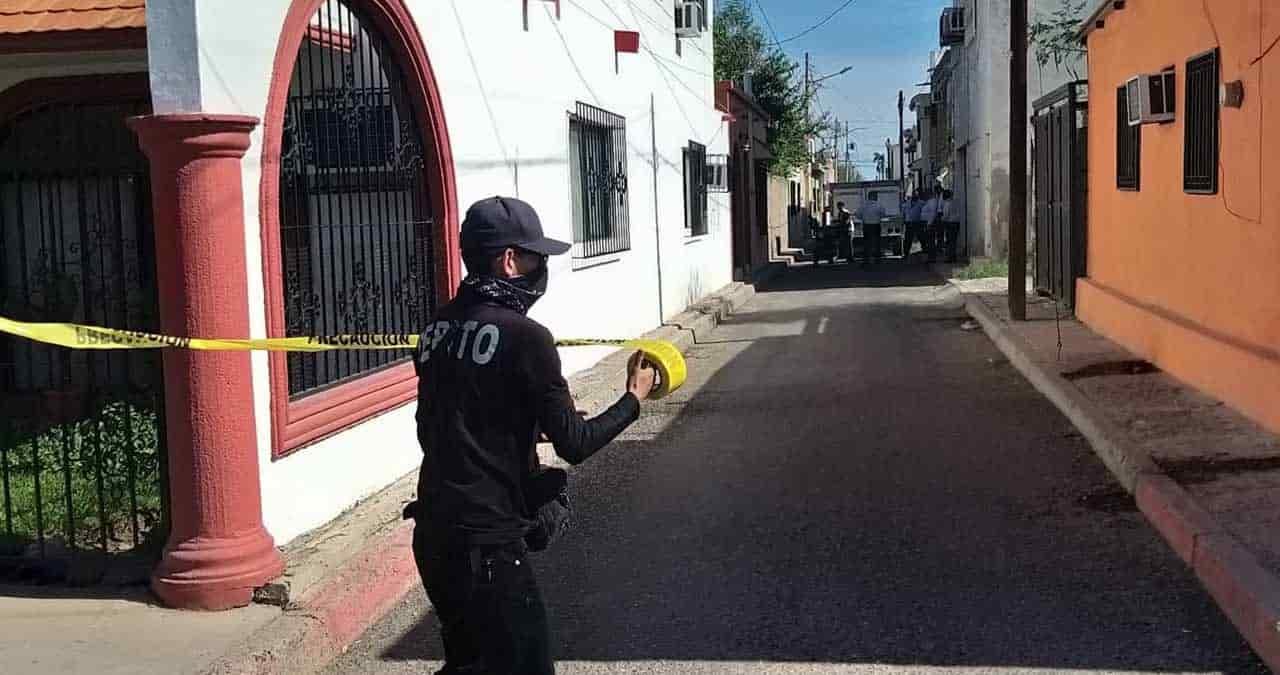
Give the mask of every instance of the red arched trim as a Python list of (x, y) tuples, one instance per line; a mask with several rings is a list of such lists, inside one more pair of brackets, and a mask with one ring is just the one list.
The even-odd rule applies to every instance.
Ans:
[[(424, 173), (428, 184), (439, 254), (435, 281), (441, 303), (447, 300), (461, 278), (456, 187), (448, 132), (437, 84), (422, 40), (411, 15), (402, 0), (347, 0), (360, 8), (392, 46), (407, 81), (407, 86), (420, 128), (429, 133), (424, 149)], [(383, 370), (296, 401), (289, 400), (286, 354), (274, 352), (270, 354), (272, 442), (272, 459), (281, 458), (312, 442), (415, 399), (416, 379), (411, 363)], [(293, 0), (285, 19), (277, 48), (265, 115), (260, 192), (260, 218), (268, 336), (279, 337), (285, 334), (283, 284), (279, 219), (279, 167), (284, 111), (298, 48), (308, 33), (311, 17), (324, 0)]]
[(148, 73), (143, 72), (134, 73), (42, 78), (22, 81), (8, 88), (0, 90), (0, 123), (7, 121), (37, 106), (60, 103), (111, 103), (150, 100), (150, 89)]

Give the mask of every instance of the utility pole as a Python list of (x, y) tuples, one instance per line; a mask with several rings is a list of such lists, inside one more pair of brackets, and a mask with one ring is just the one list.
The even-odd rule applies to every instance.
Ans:
[(810, 60), (809, 53), (805, 51), (804, 76), (804, 88), (803, 88), (805, 112), (805, 123), (807, 124), (809, 120), (810, 81)]
[(847, 174), (851, 165), (851, 159), (849, 149), (849, 141), (851, 137), (850, 124), (846, 119), (845, 126), (845, 131), (843, 147), (844, 147), (844, 163), (845, 167), (844, 169)]
[[(806, 131), (806, 135), (804, 140), (806, 147), (806, 155), (809, 151), (809, 137), (807, 133), (810, 117), (810, 65), (809, 54), (806, 50), (805, 54), (803, 90), (804, 118), (804, 123)], [(813, 164), (816, 160), (814, 156), (809, 156), (809, 163), (806, 169), (806, 174), (811, 175), (812, 173)], [(805, 185), (810, 181), (806, 178)], [(815, 207), (811, 204), (811, 211)]]
[(899, 165), (898, 169), (899, 191), (899, 195), (905, 195), (905, 169), (904, 118), (904, 92), (900, 89), (898, 97), (897, 104), (899, 119)]
[(1027, 0), (1011, 0), (1010, 29), (1011, 70), (1010, 77), (1010, 215), (1008, 300), (1011, 319), (1018, 321), (1026, 320), (1026, 279), (1027, 149), (1027, 32)]

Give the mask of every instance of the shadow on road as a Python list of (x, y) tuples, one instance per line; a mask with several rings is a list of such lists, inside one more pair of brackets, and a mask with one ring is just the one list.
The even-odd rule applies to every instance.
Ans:
[[(636, 661), (867, 664), (1109, 670), (1266, 672), (1178, 560), (1132, 509), (1092, 509), (1084, 496), (1116, 485), (1071, 426), (1014, 371), (980, 332), (961, 330), (956, 312), (935, 305), (861, 308), (859, 296), (890, 284), (892, 271), (818, 268), (793, 271), (770, 290), (849, 288), (849, 305), (834, 297), (815, 310), (801, 294), (763, 294), (715, 333), (721, 343), (696, 346), (690, 354), (690, 387), (645, 409), (670, 418), (651, 440), (623, 440), (574, 472), (578, 524), (558, 548), (535, 559), (560, 660), (623, 664)], [(378, 654), (391, 661), (443, 658), (434, 616), (429, 616)], [(906, 287), (937, 284), (926, 271), (896, 270)]]
[(915, 262), (905, 263), (899, 260), (887, 260), (873, 265), (865, 265), (859, 262), (846, 262), (814, 264), (803, 264), (793, 268), (779, 278), (759, 289), (760, 293), (847, 288), (902, 288), (943, 285), (944, 281), (931, 270), (929, 266)]

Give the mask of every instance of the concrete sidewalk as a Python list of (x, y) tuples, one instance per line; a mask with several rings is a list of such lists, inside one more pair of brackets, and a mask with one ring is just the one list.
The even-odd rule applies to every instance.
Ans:
[[(258, 592), (259, 604), (220, 613), (181, 612), (162, 608), (143, 587), (80, 589), (62, 587), (0, 586), (0, 661), (6, 674), (89, 673), (100, 675), (135, 673), (195, 674), (304, 673), (321, 669), (419, 583), (410, 548), (412, 526), (400, 519), (403, 506), (414, 498), (416, 471), (357, 505), (324, 527), (293, 542), (282, 551), (288, 565), (283, 578)], [(755, 287), (737, 282), (709, 296), (645, 337), (668, 340), (684, 351), (704, 332), (751, 299)], [(619, 350), (568, 379), (580, 409), (596, 412), (621, 395), (628, 352)]]
[[(1219, 402), (1189, 387), (1089, 329), (1046, 298), (1028, 297), (1028, 322), (1009, 322), (1005, 279), (967, 280), (949, 279), (966, 297), (966, 310), (1037, 389), (1057, 405), (1080, 430), (1114, 474), (1135, 497), (1140, 510), (1193, 571), (1240, 632), (1274, 671), (1280, 670), (1280, 439)], [(949, 268), (937, 268), (947, 277)]]

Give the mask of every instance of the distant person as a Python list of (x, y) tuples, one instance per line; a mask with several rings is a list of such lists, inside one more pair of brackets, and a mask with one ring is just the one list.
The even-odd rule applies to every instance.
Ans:
[(858, 210), (855, 218), (862, 223), (864, 250), (864, 263), (878, 262), (882, 254), (880, 237), (882, 221), (885, 215), (885, 210), (878, 200), (878, 192), (870, 191)]
[(940, 192), (935, 188), (923, 205), (921, 211), (921, 224), (922, 243), (929, 263), (935, 262), (937, 234), (937, 224), (942, 205)]
[(940, 214), (942, 249), (945, 254), (945, 263), (955, 263), (957, 258), (957, 241), (960, 227), (959, 218), (953, 198), (953, 193), (949, 190), (943, 190), (942, 205)]
[(848, 260), (852, 259), (851, 227), (853, 215), (847, 208), (843, 201), (838, 201), (836, 207), (836, 213), (833, 226), (836, 231), (833, 237), (838, 243), (836, 247), (837, 254)]
[(852, 214), (846, 207), (845, 203), (842, 201), (837, 202), (836, 223), (840, 225), (848, 226), (851, 222)]
[(904, 262), (909, 259), (913, 245), (917, 240), (921, 242), (922, 248), (926, 248), (924, 235), (922, 214), (924, 202), (919, 191), (914, 191), (904, 205), (903, 212), (905, 227), (903, 251)]

